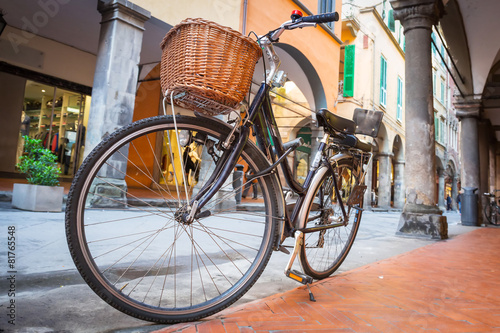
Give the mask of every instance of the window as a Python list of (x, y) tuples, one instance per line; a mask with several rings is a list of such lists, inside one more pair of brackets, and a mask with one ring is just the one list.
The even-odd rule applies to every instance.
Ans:
[(439, 141), (440, 133), (440, 123), (439, 118), (436, 113), (434, 117), (435, 127), (435, 140), (438, 141)]
[(445, 86), (445, 80), (442, 76), (441, 78), (440, 83), (440, 101), (444, 106), (445, 104), (445, 95), (446, 91)]
[(436, 96), (436, 72), (434, 68), (432, 71), (433, 79), (432, 77), (433, 81), (433, 96)]
[[(335, 0), (319, 0), (319, 14), (333, 12), (335, 11)], [(330, 23), (325, 23), (331, 28), (333, 28), (333, 22), (328, 22)]]
[(353, 97), (354, 81), (354, 77), (355, 55), (355, 45), (347, 45), (345, 47), (344, 70), (344, 84), (343, 97)]
[(386, 59), (382, 56), (381, 59), (381, 68), (380, 73), (381, 71), (380, 80), (380, 104), (385, 107), (386, 106), (387, 96), (387, 63)]
[(446, 124), (444, 119), (442, 117), (440, 120), (441, 131), (440, 129), (440, 142), (444, 144), (446, 136)]
[(434, 120), (435, 122), (435, 140), (439, 143), (444, 144), (446, 136), (446, 124), (445, 119), (435, 114)]
[(437, 45), (436, 40), (435, 34), (433, 31), (431, 34), (431, 38), (433, 42), (433, 44), (431, 41), (431, 45), (432, 53), (435, 57), (436, 56), (437, 50), (435, 46), (436, 43)]
[(402, 122), (403, 106), (403, 83), (401, 78), (399, 76), (397, 79), (397, 110), (396, 119), (401, 122)]

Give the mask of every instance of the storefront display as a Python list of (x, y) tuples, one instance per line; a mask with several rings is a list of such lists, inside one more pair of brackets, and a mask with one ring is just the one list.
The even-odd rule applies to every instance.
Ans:
[(24, 109), (22, 115), (19, 141), (18, 146), (22, 154), (22, 147), (24, 143), (22, 136), (27, 135), (30, 137), (42, 140), (43, 146), (49, 149), (58, 156), (58, 160), (64, 175), (72, 175), (81, 162), (82, 148), (85, 142), (85, 116), (86, 104), (89, 103), (90, 97), (85, 95), (43, 84), (33, 81), (27, 79), (24, 98)]

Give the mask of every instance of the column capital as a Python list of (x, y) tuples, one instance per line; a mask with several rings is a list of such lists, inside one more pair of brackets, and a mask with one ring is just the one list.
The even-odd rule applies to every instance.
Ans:
[(405, 33), (413, 29), (425, 29), (432, 30), (432, 26), (438, 23), (439, 18), (444, 14), (444, 7), (441, 0), (391, 0), (390, 2), (394, 10), (394, 19), (400, 20), (404, 28)]
[(136, 5), (129, 1), (125, 0), (98, 0), (98, 11), (102, 14), (102, 19), (101, 24), (105, 23), (109, 21), (118, 20), (133, 26), (141, 30), (144, 30), (144, 23), (151, 18), (151, 13), (141, 7)]
[(482, 105), (482, 101), (480, 98), (468, 97), (464, 98), (456, 97), (454, 104), (456, 110), (455, 115), (460, 121), (465, 118), (479, 118), (480, 112)]

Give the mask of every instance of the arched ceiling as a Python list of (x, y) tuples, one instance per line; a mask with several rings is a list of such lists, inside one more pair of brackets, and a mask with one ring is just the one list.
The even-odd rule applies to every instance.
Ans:
[(500, 142), (500, 39), (496, 36), (500, 30), (500, 21), (498, 17), (500, 10), (500, 1), (496, 0), (443, 0), (445, 13), (440, 20), (440, 26), (450, 52), (459, 74), (455, 72), (454, 76), (464, 98), (482, 99), (482, 111), (481, 116), (491, 122), (496, 132), (496, 139)]

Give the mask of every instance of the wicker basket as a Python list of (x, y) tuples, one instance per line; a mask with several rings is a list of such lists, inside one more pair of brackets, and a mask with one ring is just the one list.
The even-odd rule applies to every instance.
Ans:
[(168, 100), (173, 91), (175, 104), (188, 109), (210, 115), (214, 115), (227, 113), (238, 106), (248, 92), (256, 63), (262, 55), (262, 51), (256, 42), (236, 31), (213, 22), (198, 18), (196, 19), (186, 19), (171, 29), (164, 38), (161, 44), (162, 49), (161, 68), (160, 74), (162, 91)]

